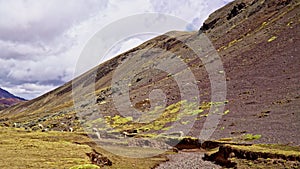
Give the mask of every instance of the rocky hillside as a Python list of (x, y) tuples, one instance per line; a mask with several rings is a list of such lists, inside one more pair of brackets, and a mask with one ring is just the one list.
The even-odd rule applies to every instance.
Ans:
[[(82, 124), (90, 127), (108, 131), (112, 133), (117, 132), (130, 131), (141, 136), (149, 136), (170, 130), (174, 124), (193, 125), (192, 129), (186, 134), (197, 137), (206, 119), (210, 116), (209, 109), (217, 104), (226, 104), (222, 118), (212, 138), (221, 138), (228, 137), (232, 138), (241, 137), (246, 134), (257, 134), (262, 137), (255, 142), (272, 143), (288, 143), (300, 146), (299, 138), (300, 102), (300, 61), (298, 47), (300, 43), (299, 39), (300, 31), (299, 1), (295, 0), (237, 0), (211, 14), (198, 32), (172, 32), (159, 36), (96, 67), (70, 82), (36, 99), (11, 107), (0, 112), (1, 125), (12, 126), (15, 122), (26, 128), (37, 129), (38, 124), (41, 124), (50, 130), (82, 130)], [(111, 87), (113, 75), (118, 66), (132, 58), (139, 59), (148, 58), (141, 72), (128, 71), (132, 77), (128, 85), (129, 89), (131, 106), (137, 110), (145, 113), (144, 119), (151, 119), (152, 115), (157, 119), (143, 123), (137, 123), (134, 116), (122, 116), (116, 107), (113, 98), (114, 94), (122, 95), (124, 91), (115, 89)], [(204, 34), (209, 38), (221, 59), (225, 70), (215, 72), (226, 75), (227, 97), (220, 103), (211, 102), (211, 86), (209, 76), (206, 70), (210, 63), (201, 63), (186, 43), (192, 44), (201, 47), (199, 40)], [(177, 67), (176, 71), (171, 74), (155, 69), (151, 69), (156, 60), (165, 60), (177, 58), (185, 62), (195, 77), (195, 84), (199, 90), (200, 105), (197, 111), (190, 112), (189, 108), (195, 104), (182, 100), (176, 78), (188, 69), (184, 67)], [(165, 108), (161, 116), (157, 116), (161, 107), (151, 110), (151, 92), (155, 89), (160, 89), (165, 95)], [(80, 91), (80, 97), (75, 97), (76, 107), (74, 104), (71, 87), (76, 92)], [(195, 119), (195, 124), (189, 121), (190, 116)], [(179, 112), (181, 106), (185, 106), (185, 111)], [(166, 54), (166, 52), (172, 53), (172, 56)], [(140, 60), (135, 60), (132, 64)]]
[(242, 132), (248, 132), (262, 135), (261, 142), (272, 143), (285, 143), (300, 144), (298, 140), (300, 133), (297, 129), (300, 125), (299, 121), (300, 115), (299, 109), (300, 97), (299, 89), (300, 85), (300, 67), (298, 66), (300, 62), (298, 47), (300, 43), (299, 37), (300, 33), (299, 23), (300, 13), (299, 1), (295, 0), (241, 0), (235, 1), (212, 14), (200, 30), (200, 32), (205, 32), (212, 40), (221, 55), (224, 65), (227, 78), (228, 96), (230, 113), (224, 117), (222, 125), (226, 130), (216, 132), (215, 136), (220, 137), (224, 134), (231, 137)]
[(15, 104), (20, 102), (25, 101), (25, 99), (15, 96), (7, 91), (0, 88), (0, 110), (4, 109)]

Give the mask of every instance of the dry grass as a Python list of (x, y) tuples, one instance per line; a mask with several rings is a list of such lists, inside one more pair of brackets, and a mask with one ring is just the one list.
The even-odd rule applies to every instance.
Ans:
[(0, 168), (63, 168), (67, 168), (71, 167), (75, 165), (84, 164), (90, 164), (88, 157), (84, 154), (93, 150), (87, 145), (80, 145), (67, 141), (73, 139), (79, 139), (79, 137), (74, 137), (70, 134), (65, 133), (53, 132), (46, 133), (38, 132), (27, 133), (26, 131), (14, 129), (6, 128), (0, 128), (1, 137), (0, 144), (1, 144), (0, 149)]
[(79, 167), (89, 166), (91, 163), (86, 154), (93, 151), (93, 149), (107, 157), (112, 161), (113, 165), (107, 168), (150, 168), (167, 159), (162, 156), (151, 157), (146, 159), (137, 159), (118, 156), (104, 150), (100, 147), (97, 147), (93, 141), (83, 133), (55, 132), (54, 131), (48, 132), (28, 132), (22, 129), (6, 128), (0, 128), (1, 139), (0, 140), (0, 168), (8, 168), (12, 169), (17, 168), (57, 168), (55, 169), (64, 168), (70, 168), (75, 166)]

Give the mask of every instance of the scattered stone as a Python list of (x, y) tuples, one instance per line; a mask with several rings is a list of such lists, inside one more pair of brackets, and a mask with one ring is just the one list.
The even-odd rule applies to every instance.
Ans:
[(0, 122), (4, 122), (10, 120), (7, 118), (2, 118), (1, 120), (0, 118)]
[(205, 161), (202, 159), (203, 155), (203, 153), (201, 152), (180, 152), (177, 154), (168, 156), (168, 161), (164, 163), (162, 163), (156, 167), (154, 168), (157, 169), (167, 169), (174, 168), (174, 169), (178, 168), (185, 169), (185, 168), (190, 169), (214, 169), (218, 169), (222, 167), (220, 166), (219, 166), (209, 161)]
[(48, 132), (50, 130), (47, 128), (43, 129), (40, 131), (44, 132)]
[(21, 127), (21, 123), (18, 123), (14, 122), (13, 127), (16, 128), (20, 128)]
[(138, 130), (135, 130), (131, 131), (125, 131), (121, 133), (123, 134), (125, 138), (128, 137), (132, 137), (136, 136), (138, 132), (136, 131)]
[(263, 111), (257, 115), (259, 119), (260, 118), (261, 118), (269, 116), (269, 113), (272, 111), (268, 110), (267, 111)]
[(45, 127), (41, 124), (38, 124), (38, 126), (42, 131), (44, 128)]

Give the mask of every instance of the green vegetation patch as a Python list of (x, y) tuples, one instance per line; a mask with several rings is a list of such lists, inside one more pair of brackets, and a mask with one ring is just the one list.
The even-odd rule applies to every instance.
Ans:
[[(215, 111), (217, 111), (219, 106), (225, 105), (228, 101), (220, 102), (202, 102), (200, 106), (195, 102), (188, 102), (187, 100), (183, 100), (176, 103), (170, 105), (165, 108), (160, 106), (156, 107), (152, 110), (147, 112), (144, 112), (139, 119), (133, 120), (133, 118), (129, 116), (128, 117), (124, 117), (120, 115), (110, 116), (105, 116), (104, 118), (96, 119), (92, 121), (88, 122), (90, 127), (95, 126), (100, 130), (108, 130), (113, 132), (132, 131), (137, 132), (137, 136), (143, 136), (147, 137), (151, 136), (156, 137), (158, 133), (170, 130), (173, 122), (178, 122), (182, 125), (188, 125), (194, 121), (200, 118), (208, 116), (207, 111), (213, 106), (215, 106)], [(230, 111), (226, 110), (225, 113), (222, 112), (221, 114), (226, 114)]]
[(273, 41), (278, 38), (276, 36), (272, 36), (272, 37), (268, 39), (268, 42), (272, 42)]
[(242, 139), (246, 141), (251, 141), (256, 140), (261, 138), (262, 136), (258, 134), (255, 135), (251, 134), (246, 134), (242, 136)]
[(77, 165), (70, 168), (71, 169), (99, 169), (100, 167), (96, 165), (90, 164), (87, 164), (83, 165)]

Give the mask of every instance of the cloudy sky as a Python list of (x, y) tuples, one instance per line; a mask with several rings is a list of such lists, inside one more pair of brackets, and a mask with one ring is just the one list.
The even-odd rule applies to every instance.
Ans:
[[(30, 100), (65, 83), (73, 78), (77, 60), (84, 46), (91, 37), (103, 27), (124, 17), (144, 13), (155, 12), (172, 15), (180, 18), (195, 26), (198, 29), (211, 12), (223, 6), (231, 0), (123, 0), (67, 0), (63, 1), (59, 0), (0, 0), (0, 81), (0, 87), (5, 89), (14, 94)], [(112, 55), (121, 52), (137, 45), (152, 36), (150, 36), (130, 39), (123, 43), (110, 54)], [(191, 29), (188, 25), (186, 29)]]

